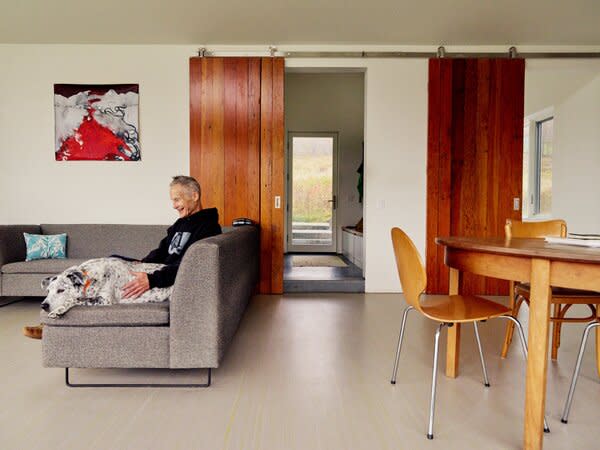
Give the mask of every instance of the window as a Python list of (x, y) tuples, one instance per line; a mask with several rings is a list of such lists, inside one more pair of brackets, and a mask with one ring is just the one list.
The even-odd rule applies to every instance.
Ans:
[(534, 214), (551, 215), (552, 197), (552, 160), (553, 138), (553, 118), (550, 118), (536, 123), (536, 152), (535, 156), (536, 160), (536, 192), (534, 208)]
[(523, 217), (546, 216), (551, 216), (552, 210), (552, 163), (553, 141), (553, 130), (554, 118), (547, 113), (537, 115), (526, 119), (524, 129), (523, 184), (524, 201), (523, 210)]

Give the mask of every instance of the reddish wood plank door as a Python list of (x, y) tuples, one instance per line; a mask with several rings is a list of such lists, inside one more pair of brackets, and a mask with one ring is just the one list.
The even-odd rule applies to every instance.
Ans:
[[(448, 293), (448, 269), (444, 264), (443, 249), (434, 242), (435, 237), (452, 235), (482, 237), (503, 236), (506, 218), (521, 219), (521, 210), (513, 210), (513, 199), (522, 197), (524, 86), (524, 59), (431, 59), (429, 65), (427, 196), (427, 228), (426, 261), (429, 293)], [(495, 295), (507, 294), (507, 282), (465, 274), (461, 281), (460, 292)]]
[[(247, 217), (261, 225), (261, 271), (259, 288), (261, 293), (281, 293), (283, 289), (283, 179), (284, 175), (283, 164), (284, 147), (283, 86), (284, 67), (283, 58), (216, 57), (190, 58), (190, 173), (201, 182), (203, 207), (218, 207), (222, 226), (229, 226), (235, 217)], [(280, 208), (275, 209), (275, 195), (281, 198)]]
[[(260, 293), (283, 293), (284, 209), (284, 70), (284, 58), (262, 58), (261, 75), (261, 114), (260, 118), (261, 130), (261, 196), (260, 200), (261, 234), (261, 240)], [(279, 205), (275, 207), (277, 196)]]

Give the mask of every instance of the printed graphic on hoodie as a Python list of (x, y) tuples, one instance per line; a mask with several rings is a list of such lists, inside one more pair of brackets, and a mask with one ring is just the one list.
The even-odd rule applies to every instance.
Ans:
[(171, 241), (169, 246), (168, 253), (171, 255), (175, 254), (179, 255), (182, 251), (191, 236), (191, 232), (176, 232)]

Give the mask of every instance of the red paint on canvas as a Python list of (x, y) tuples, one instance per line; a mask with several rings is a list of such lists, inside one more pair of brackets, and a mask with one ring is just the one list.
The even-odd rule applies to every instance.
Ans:
[(95, 119), (93, 115), (94, 110), (89, 108), (88, 113), (80, 126), (71, 137), (64, 141), (58, 152), (56, 152), (56, 160), (131, 160), (118, 149), (120, 148), (127, 148), (126, 143), (107, 128), (99, 124)]

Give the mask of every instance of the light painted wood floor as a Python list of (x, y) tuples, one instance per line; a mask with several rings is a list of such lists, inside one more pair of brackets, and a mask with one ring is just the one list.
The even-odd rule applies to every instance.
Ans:
[[(299, 449), (518, 449), (522, 444), (525, 364), (514, 344), (506, 361), (499, 358), (505, 322), (492, 320), (480, 327), (492, 387), (484, 389), (471, 326), (464, 327), (460, 378), (439, 378), (434, 442), (425, 439), (432, 361), (434, 324), (415, 313), (410, 316), (396, 386), (389, 383), (403, 302), (391, 294), (299, 294), (254, 298), (221, 368), (214, 371), (214, 385), (208, 389), (70, 389), (64, 386), (64, 370), (41, 368), (40, 343), (21, 337), (21, 325), (37, 321), (39, 304), (30, 300), (0, 308), (0, 347), (3, 361), (0, 370), (0, 449)], [(597, 426), (600, 421), (600, 388), (594, 367), (593, 345), (588, 346), (568, 426), (559, 421), (582, 330), (580, 325), (565, 326), (558, 364), (549, 364), (547, 415), (552, 432), (545, 437), (545, 449), (598, 449)], [(96, 381), (167, 377), (160, 371), (102, 371), (76, 371), (73, 377)], [(445, 352), (445, 334), (441, 346)]]

